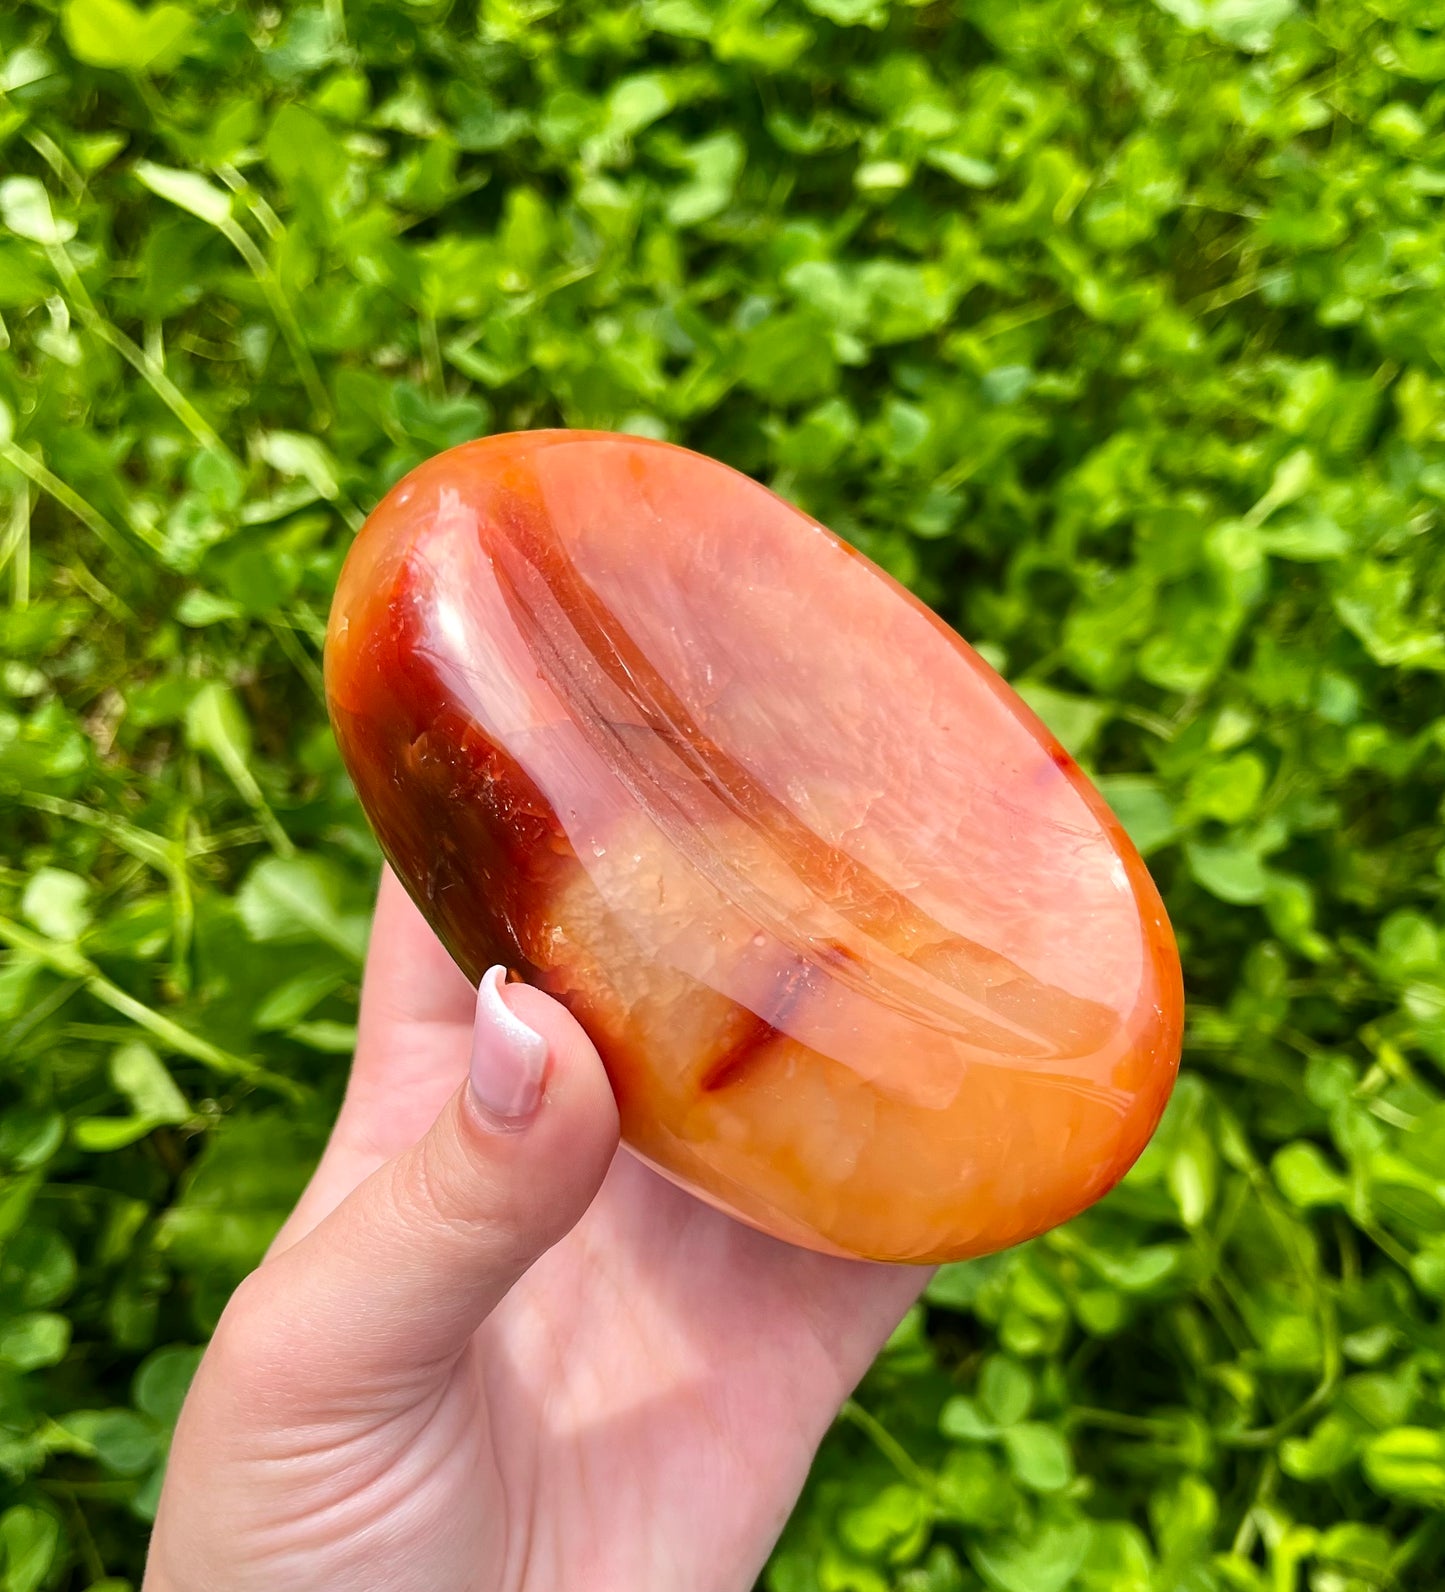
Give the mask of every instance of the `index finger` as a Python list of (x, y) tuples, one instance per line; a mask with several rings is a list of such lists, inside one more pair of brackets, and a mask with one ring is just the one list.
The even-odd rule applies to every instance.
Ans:
[(421, 1138), (467, 1071), (476, 995), (469, 981), (452, 960), (390, 869), (383, 869), (362, 985), (357, 1048), (344, 1102), (317, 1171), (272, 1249), (286, 1249), (333, 1209), (378, 1166)]
[[(362, 1038), (388, 1036), (398, 1025), (463, 1023), (470, 1026), (475, 990), (439, 941), (389, 866), (383, 868), (366, 964), (361, 1003)], [(365, 1065), (365, 1057), (358, 1053), (358, 1066)]]

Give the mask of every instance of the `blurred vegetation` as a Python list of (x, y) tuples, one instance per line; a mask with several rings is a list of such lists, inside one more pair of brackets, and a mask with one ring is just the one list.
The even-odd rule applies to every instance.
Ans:
[(1192, 1000), (1186, 1071), (1162, 1132), (1120, 1191), (1072, 1226), (1003, 1257), (944, 1270), (843, 1415), (765, 1582), (773, 1592), (1374, 1592), (1445, 1585), (1445, 939), (1445, 549), (1445, 5), (1439, 0), (586, 0), (330, 0), (321, 6), (67, 0), (0, 7), (0, 1362), (0, 1590), (121, 1590), (136, 1581), (170, 1426), (206, 1331), (303, 1181), (345, 1072), (376, 854), (338, 764), (320, 701), (319, 642), (337, 565), (366, 508), (422, 457), (484, 431), (565, 423), (679, 439), (756, 474), (855, 541), (977, 641), (1094, 771), (1150, 859), (1178, 927)]

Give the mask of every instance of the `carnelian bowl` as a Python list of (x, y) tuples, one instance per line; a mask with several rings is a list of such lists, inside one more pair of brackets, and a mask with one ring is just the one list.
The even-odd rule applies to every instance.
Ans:
[(731, 468), (678, 447), (626, 435), (546, 430), (493, 437), (445, 452), (409, 474), (372, 513), (345, 562), (325, 649), (329, 709), (344, 759), (386, 856), (449, 951), (472, 981), (499, 962), (564, 1002), (595, 1041), (617, 1096), (626, 1144), (656, 1169), (731, 1215), (795, 1244), (854, 1257), (923, 1263), (982, 1254), (1039, 1234), (1099, 1199), (1130, 1167), (1156, 1126), (1177, 1072), (1183, 1005), (1178, 955), (1159, 894), (1135, 849), (1086, 776), (996, 672), (918, 600), (810, 517)]

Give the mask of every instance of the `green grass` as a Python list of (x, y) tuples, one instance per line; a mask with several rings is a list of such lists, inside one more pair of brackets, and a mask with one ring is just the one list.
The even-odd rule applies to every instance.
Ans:
[(338, 763), (319, 695), (319, 646), (332, 583), (355, 525), (390, 482), (430, 453), (488, 430), (565, 423), (666, 435), (747, 469), (840, 530), (983, 646), (1093, 771), (1148, 855), (1178, 928), (1191, 1000), (1185, 1074), (1163, 1130), (1120, 1191), (1068, 1228), (997, 1259), (945, 1269), (844, 1414), (766, 1580), (770, 1592), (1371, 1592), (1445, 1585), (1445, 956), (1445, 545), (1445, 4), (1428, 0), (986, 0), (918, 6), (888, 0), (332, 1), (322, 7), (69, 0), (0, 10), (0, 1093), (0, 1592), (135, 1584), (171, 1420), (207, 1329), (297, 1191), (345, 1073), (376, 853)]

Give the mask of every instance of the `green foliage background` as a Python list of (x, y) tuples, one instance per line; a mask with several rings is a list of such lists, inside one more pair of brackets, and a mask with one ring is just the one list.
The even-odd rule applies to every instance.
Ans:
[(678, 439), (753, 472), (852, 539), (977, 640), (1094, 771), (1151, 860), (1178, 928), (1192, 998), (1186, 1070), (1162, 1133), (1118, 1193), (1066, 1229), (998, 1259), (944, 1270), (844, 1414), (766, 1580), (770, 1592), (1355, 1592), (1445, 1585), (1445, 1147), (1441, 777), (1445, 769), (1445, 5), (1439, 0), (642, 0), (330, 1), (322, 7), (72, 0), (0, 8), (0, 943), (0, 1590), (134, 1585), (170, 1425), (206, 1330), (299, 1187), (344, 1075), (376, 855), (328, 738), (317, 665), (329, 592), (353, 528), (385, 488), (423, 456), (488, 430), (567, 423)]

